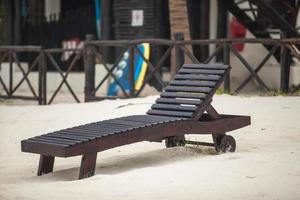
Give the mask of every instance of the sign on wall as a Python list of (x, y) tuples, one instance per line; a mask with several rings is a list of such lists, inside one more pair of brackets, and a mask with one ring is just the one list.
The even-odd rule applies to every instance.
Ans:
[(144, 11), (142, 10), (132, 10), (132, 13), (131, 26), (135, 27), (142, 26), (143, 26), (144, 18)]

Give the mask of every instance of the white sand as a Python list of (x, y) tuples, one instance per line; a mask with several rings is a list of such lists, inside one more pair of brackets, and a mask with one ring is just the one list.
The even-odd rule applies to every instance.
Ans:
[[(67, 158), (59, 158), (55, 159), (54, 173), (38, 177), (36, 173), (39, 155), (20, 152), (20, 141), (29, 137), (72, 126), (105, 119), (133, 114), (144, 114), (156, 97), (155, 96), (137, 99), (116, 100), (82, 104), (60, 104), (49, 106), (0, 106), (0, 199), (129, 199), (251, 199), (300, 199), (300, 97), (235, 97), (223, 95), (215, 97), (214, 106), (222, 113), (252, 115), (252, 125), (231, 133), (237, 141), (237, 152), (218, 155), (211, 155), (212, 151), (206, 148), (176, 148), (166, 149), (163, 144), (159, 143), (142, 142), (121, 147), (98, 153), (96, 175), (90, 178), (77, 181), (81, 157)], [(210, 140), (210, 136), (189, 136), (189, 138), (201, 140)], [(130, 103), (135, 104), (122, 107), (118, 107)]]

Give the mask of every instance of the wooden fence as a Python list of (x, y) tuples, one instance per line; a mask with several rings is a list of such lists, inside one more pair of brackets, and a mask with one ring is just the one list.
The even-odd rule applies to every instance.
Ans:
[[(148, 83), (154, 79), (162, 88), (167, 84), (163, 80), (159, 71), (163, 66), (164, 61), (170, 56), (172, 49), (175, 49), (176, 65), (170, 69), (172, 77), (180, 67), (185, 63), (184, 58), (188, 57), (192, 63), (200, 63), (198, 59), (193, 54), (189, 46), (207, 46), (213, 44), (217, 47), (207, 58), (203, 63), (209, 63), (218, 55), (222, 52), (222, 63), (226, 64), (230, 64), (230, 52), (243, 64), (241, 66), (248, 70), (249, 74), (246, 78), (235, 91), (231, 91), (230, 84), (230, 74), (226, 77), (224, 85), (224, 91), (229, 92), (238, 93), (248, 84), (251, 79), (255, 79), (262, 89), (266, 91), (271, 90), (258, 73), (272, 56), (275, 51), (280, 48), (281, 52), (281, 62), (280, 60), (281, 72), (280, 85), (281, 90), (287, 92), (289, 89), (289, 73), (290, 69), (289, 54), (300, 60), (300, 54), (297, 47), (300, 42), (300, 39), (218, 39), (196, 40), (178, 41), (162, 39), (117, 40), (107, 41), (96, 41), (88, 36), (82, 49), (45, 49), (40, 46), (0, 46), (0, 63), (9, 62), (9, 81), (8, 86), (3, 80), (0, 73), (0, 86), (2, 86), (5, 93), (0, 96), (0, 98), (13, 98), (35, 100), (41, 105), (51, 104), (60, 91), (62, 86), (65, 84), (76, 102), (80, 102), (78, 96), (68, 82), (68, 75), (74, 69), (74, 65), (83, 60), (85, 72), (85, 84), (84, 89), (85, 101), (92, 101), (103, 98), (96, 95), (99, 88), (103, 87), (103, 83), (110, 77), (116, 81), (123, 93), (124, 97), (138, 97)], [(257, 66), (252, 66), (234, 47), (235, 43), (256, 44), (262, 44), (271, 46), (271, 50), (266, 55), (259, 58), (261, 60)], [(127, 91), (114, 75), (113, 71), (117, 66), (125, 51), (130, 51), (129, 64), (129, 74), (128, 78), (130, 87), (131, 88)], [(134, 55), (139, 54), (147, 64), (148, 68), (148, 72), (140, 89), (135, 91), (135, 85), (133, 77), (135, 67), (134, 64)], [(137, 47), (137, 45), (142, 43), (149, 43), (152, 47), (158, 45), (162, 45), (167, 47), (163, 55), (156, 63), (151, 63), (150, 59), (146, 59)], [(47, 99), (47, 73), (49, 64), (53, 65), (62, 78), (61, 82), (51, 97)], [(108, 63), (102, 57), (101, 49), (104, 47), (117, 47), (122, 49), (119, 54), (112, 67), (108, 67)], [(72, 51), (74, 55), (69, 63), (65, 66), (61, 66), (55, 58), (55, 55), (63, 53), (67, 51)], [(98, 83), (95, 82), (95, 60), (99, 61), (107, 71), (102, 80)], [(26, 72), (20, 63), (19, 54), (30, 53), (36, 55), (31, 55), (33, 59), (29, 64), (29, 68)], [(27, 84), (30, 90), (31, 96), (22, 96), (14, 95), (21, 84)], [(34, 90), (28, 76), (34, 70), (38, 72), (38, 91)], [(15, 63), (22, 73), (22, 79), (14, 86), (14, 77), (13, 64)]]

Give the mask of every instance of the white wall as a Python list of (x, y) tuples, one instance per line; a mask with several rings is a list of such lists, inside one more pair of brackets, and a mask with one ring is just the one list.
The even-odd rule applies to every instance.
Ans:
[(61, 8), (61, 0), (45, 0), (45, 17), (46, 17), (48, 21), (49, 19), (49, 15), (52, 14), (56, 14), (58, 16), (60, 12)]

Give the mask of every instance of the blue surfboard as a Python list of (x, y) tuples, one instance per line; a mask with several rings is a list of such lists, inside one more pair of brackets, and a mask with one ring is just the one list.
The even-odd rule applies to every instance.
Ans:
[[(130, 90), (129, 79), (128, 81), (129, 63), (129, 51), (126, 51), (117, 66), (114, 70), (113, 73), (118, 80), (119, 82), (127, 92)], [(134, 58), (134, 74), (135, 90), (139, 90), (141, 86), (144, 79), (147, 67), (147, 64), (140, 55), (136, 52), (135, 51)], [(107, 95), (110, 96), (116, 96), (120, 88), (114, 79), (111, 79), (111, 80), (108, 86)], [(138, 45), (137, 46), (137, 47), (147, 60), (150, 56), (150, 45), (147, 43), (143, 43)]]
[(101, 0), (94, 0), (95, 13), (96, 23), (97, 36), (100, 40), (101, 36)]

